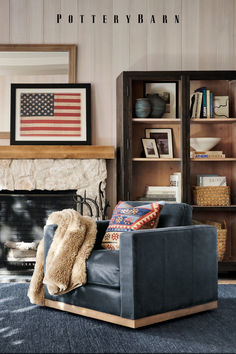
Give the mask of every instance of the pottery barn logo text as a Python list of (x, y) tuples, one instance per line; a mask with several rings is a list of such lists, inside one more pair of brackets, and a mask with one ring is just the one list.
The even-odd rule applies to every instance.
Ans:
[(117, 15), (109, 16), (104, 14), (99, 16), (95, 15), (84, 15), (82, 14), (77, 17), (71, 14), (64, 16), (60, 13), (56, 15), (56, 22), (59, 24), (64, 22), (72, 24), (78, 21), (80, 24), (87, 23), (93, 23), (91, 24), (100, 23), (104, 24), (109, 23), (119, 24), (117, 23), (140, 23), (138, 24), (147, 23), (153, 24), (158, 23), (162, 23), (164, 24), (171, 23), (180, 24), (180, 15), (175, 14), (171, 16), (165, 14), (158, 16), (154, 15), (146, 16), (142, 14), (137, 14), (136, 16), (132, 15), (125, 15), (121, 16)]

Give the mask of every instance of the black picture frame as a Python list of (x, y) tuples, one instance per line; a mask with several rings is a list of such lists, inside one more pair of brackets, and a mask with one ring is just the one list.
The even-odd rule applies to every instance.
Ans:
[(145, 130), (146, 138), (151, 138), (156, 140), (156, 144), (159, 152), (160, 158), (173, 158), (173, 137), (172, 128), (146, 128)]
[[(91, 83), (78, 84), (76, 83), (51, 84), (41, 83), (39, 84), (11, 84), (11, 117), (10, 140), (11, 145), (91, 145)], [(35, 99), (35, 94), (48, 94), (53, 95), (53, 101), (50, 101), (50, 107), (47, 103), (44, 98), (43, 105), (40, 98)], [(46, 100), (52, 100), (52, 98), (47, 95)], [(58, 95), (54, 100), (54, 94)], [(58, 99), (59, 95), (64, 98)], [(37, 108), (32, 108), (33, 104)], [(47, 112), (43, 111), (44, 108)]]

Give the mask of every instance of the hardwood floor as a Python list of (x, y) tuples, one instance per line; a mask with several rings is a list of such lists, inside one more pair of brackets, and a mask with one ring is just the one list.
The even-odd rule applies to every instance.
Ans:
[(236, 284), (236, 279), (218, 279), (218, 284)]

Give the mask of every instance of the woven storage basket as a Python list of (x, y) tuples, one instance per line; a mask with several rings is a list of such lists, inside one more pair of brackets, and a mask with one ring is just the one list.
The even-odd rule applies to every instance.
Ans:
[(218, 260), (219, 262), (223, 260), (226, 250), (227, 234), (226, 221), (221, 222), (210, 220), (204, 220), (192, 219), (192, 221), (194, 225), (198, 225), (205, 224), (215, 226), (217, 230), (217, 246)]
[(194, 186), (193, 189), (193, 194), (194, 204), (201, 206), (229, 206), (230, 204), (230, 187), (228, 186), (209, 186), (205, 187), (199, 186)]
[(217, 241), (218, 257), (218, 261), (222, 261), (224, 257), (226, 250), (227, 231), (227, 230), (228, 229), (217, 229)]

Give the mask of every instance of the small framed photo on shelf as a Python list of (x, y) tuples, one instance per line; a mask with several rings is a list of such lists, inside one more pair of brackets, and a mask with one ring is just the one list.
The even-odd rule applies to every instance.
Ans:
[(149, 83), (148, 81), (145, 85), (145, 95), (150, 94), (157, 94), (166, 102), (166, 106), (165, 111), (162, 117), (163, 118), (177, 118), (178, 114), (177, 109), (178, 94), (177, 87), (177, 82), (155, 82)]
[(91, 89), (90, 84), (69, 84), (63, 83), (47, 84), (42, 83), (38, 84), (11, 84), (11, 145), (44, 145), (57, 145), (61, 144), (66, 145), (87, 145), (91, 144)]
[(145, 129), (146, 134), (146, 138), (148, 138), (155, 139), (160, 158), (173, 158), (173, 152), (172, 133), (172, 129), (170, 128), (153, 128), (149, 129)]
[(158, 149), (157, 150), (156, 140), (152, 138), (142, 138), (142, 142), (146, 158), (158, 158), (160, 157)]

